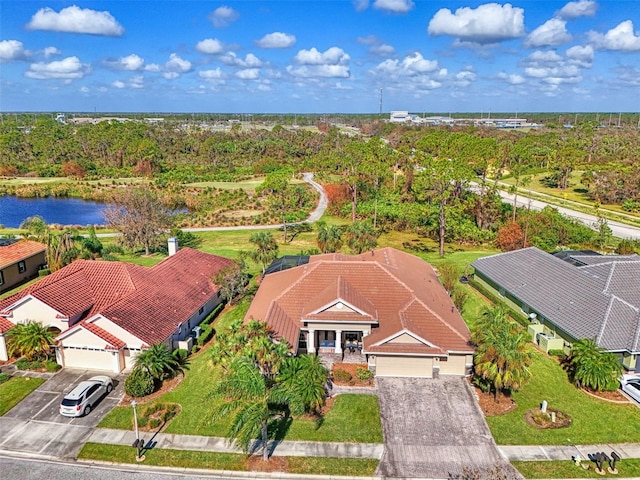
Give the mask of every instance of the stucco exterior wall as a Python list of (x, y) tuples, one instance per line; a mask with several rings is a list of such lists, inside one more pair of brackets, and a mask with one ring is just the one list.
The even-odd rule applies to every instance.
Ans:
[(42, 323), (46, 327), (55, 327), (62, 331), (68, 330), (68, 322), (55, 317), (60, 313), (49, 306), (37, 299), (32, 297), (27, 297), (21, 301), (17, 307), (12, 310), (12, 315), (6, 319), (15, 324), (22, 322), (35, 321)]
[(26, 270), (21, 273), (17, 262), (2, 269), (2, 276), (4, 281), (0, 287), (0, 293), (2, 293), (10, 290), (16, 286), (37, 276), (40, 266), (46, 264), (45, 253), (41, 252), (24, 259)]

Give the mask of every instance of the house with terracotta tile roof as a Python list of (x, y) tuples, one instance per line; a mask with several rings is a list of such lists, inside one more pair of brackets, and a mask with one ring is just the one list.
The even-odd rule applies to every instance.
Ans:
[(177, 348), (179, 342), (190, 336), (194, 328), (220, 303), (219, 288), (213, 280), (220, 271), (232, 264), (232, 260), (184, 247), (152, 268), (120, 262), (78, 260), (0, 302), (0, 360), (8, 357), (3, 335), (18, 323), (34, 320), (60, 333), (56, 337), (56, 356), (58, 363), (66, 367), (86, 368), (119, 372), (132, 366), (136, 355), (143, 349), (153, 344), (164, 343), (171, 349)]
[(364, 362), (379, 376), (433, 377), (439, 375), (466, 375), (471, 371), (473, 350), (470, 341), (470, 332), (432, 267), (420, 258), (392, 248), (385, 248), (358, 255), (328, 254), (310, 256), (308, 264), (265, 275), (244, 320), (264, 320), (281, 339), (286, 340), (295, 354), (309, 353), (327, 357), (328, 361)]
[(533, 247), (522, 249), (481, 258), (473, 262), (475, 281), (494, 294), (513, 309), (521, 311), (530, 317), (528, 329), (532, 340), (544, 350), (563, 350), (569, 354), (573, 342), (582, 339), (594, 339), (599, 346), (617, 355), (624, 368), (629, 372), (636, 371), (640, 366), (638, 359), (640, 355), (640, 255), (599, 255), (594, 252), (576, 251), (553, 255)]
[(37, 276), (39, 270), (45, 266), (46, 262), (46, 245), (35, 241), (27, 240), (0, 239), (0, 293), (4, 293)]

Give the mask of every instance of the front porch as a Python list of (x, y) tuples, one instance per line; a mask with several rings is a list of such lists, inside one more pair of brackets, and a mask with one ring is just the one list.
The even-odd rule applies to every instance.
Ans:
[(307, 331), (301, 331), (298, 349), (299, 353), (317, 354), (328, 368), (335, 363), (367, 363), (366, 355), (362, 353), (363, 347), (362, 339), (369, 333), (369, 330), (320, 330), (310, 329)]

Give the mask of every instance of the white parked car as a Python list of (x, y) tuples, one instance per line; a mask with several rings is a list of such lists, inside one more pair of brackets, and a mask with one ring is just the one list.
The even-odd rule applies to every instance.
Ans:
[(626, 394), (632, 398), (637, 402), (640, 403), (640, 377), (636, 375), (623, 375), (620, 379), (621, 388)]
[(68, 393), (63, 398), (60, 405), (60, 414), (64, 416), (73, 417), (79, 417), (88, 414), (96, 403), (104, 396), (111, 392), (113, 388), (113, 383), (110, 377), (104, 375), (100, 375), (81, 382)]

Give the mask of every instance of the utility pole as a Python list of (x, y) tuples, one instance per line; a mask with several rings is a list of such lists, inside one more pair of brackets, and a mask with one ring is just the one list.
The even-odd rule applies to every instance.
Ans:
[(380, 95), (379, 96), (379, 115), (381, 118), (382, 114), (382, 110), (383, 100), (382, 98), (383, 88), (380, 88), (379, 91)]

